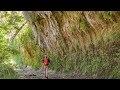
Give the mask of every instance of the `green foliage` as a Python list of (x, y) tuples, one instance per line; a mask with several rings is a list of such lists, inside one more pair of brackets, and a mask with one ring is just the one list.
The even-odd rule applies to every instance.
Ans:
[(13, 11), (1, 11), (0, 14), (0, 20), (1, 18), (0, 23), (0, 32), (1, 30), (0, 35), (0, 49), (1, 47), (0, 52), (0, 57), (2, 61), (1, 63), (5, 61), (6, 60), (8, 60), (12, 53), (14, 55), (19, 53), (18, 49), (16, 48), (18, 47), (12, 44), (9, 44), (9, 41), (12, 36), (18, 29), (19, 27), (20, 29), (21, 23), (23, 23), (25, 21), (22, 15), (21, 16), (21, 12)]
[(12, 30), (12, 32), (15, 31), (20, 27), (21, 23), (25, 22), (24, 18), (22, 17), (24, 16), (22, 16), (20, 11), (1, 11), (0, 14), (1, 19), (0, 24), (0, 28), (5, 34), (9, 34)]
[[(78, 49), (77, 51), (75, 50), (70, 53), (66, 55), (64, 55), (61, 57), (50, 54), (49, 55), (52, 63), (50, 64), (50, 68), (56, 71), (61, 72), (73, 72), (80, 73), (89, 77), (90, 78), (119, 78), (120, 74), (119, 72), (120, 64), (119, 65), (120, 61), (120, 50), (118, 47), (114, 53), (105, 53), (107, 52), (100, 53), (98, 52), (92, 53), (91, 54), (89, 50), (88, 53), (84, 52), (81, 51), (80, 48), (77, 48), (78, 46), (75, 47)], [(106, 50), (108, 50), (107, 48)]]
[(86, 19), (84, 19), (80, 21), (80, 28), (85, 32), (88, 30), (89, 26), (89, 25)]
[(18, 79), (18, 77), (12, 67), (6, 64), (0, 64), (0, 79)]
[(9, 55), (10, 55), (9, 52), (9, 46), (7, 45), (7, 41), (3, 35), (1, 35), (0, 40), (0, 62), (1, 64), (4, 60), (8, 59)]
[(112, 11), (105, 11), (105, 13), (104, 11), (105, 15), (109, 17), (110, 16), (112, 16)]
[[(112, 42), (107, 44), (109, 44), (111, 45), (110, 49), (112, 48), (112, 50), (114, 51), (109, 51), (109, 50), (104, 48), (104, 46), (102, 50), (101, 48), (99, 49), (104, 51), (101, 53), (96, 51), (91, 53), (91, 51), (85, 52), (82, 51), (80, 46), (79, 44), (75, 45), (69, 50), (72, 50), (68, 52), (66, 49), (65, 45), (60, 45), (60, 56), (58, 55), (54, 55), (54, 54), (47, 51), (47, 55), (48, 55), (51, 61), (50, 68), (57, 71), (64, 72), (78, 72), (92, 77), (92, 76), (96, 78), (119, 78), (120, 76), (119, 70), (120, 66), (120, 50), (117, 45), (114, 49), (112, 46), (113, 41), (114, 42), (120, 41), (119, 40), (120, 36), (120, 32), (118, 27), (116, 30), (111, 33), (110, 37), (106, 37)], [(10, 44), (9, 42), (10, 36), (11, 38), (13, 34), (17, 32), (17, 31), (21, 25), (21, 23), (24, 23), (25, 21), (20, 12), (12, 11), (1, 11), (0, 14), (0, 40), (0, 78), (16, 78), (16, 77), (15, 73), (11, 67), (5, 64), (1, 64), (7, 61), (9, 61), (10, 58), (16, 62), (16, 64), (22, 64), (29, 65), (36, 69), (39, 69), (41, 66), (44, 53), (41, 51), (38, 45), (35, 45), (33, 32), (32, 32), (31, 28), (27, 25), (19, 32), (14, 40), (14, 42)], [(82, 34), (88, 30), (89, 28), (89, 24), (86, 19), (82, 19), (80, 23), (80, 27), (83, 32)], [(104, 21), (105, 20), (111, 19), (112, 15), (112, 12), (110, 11), (105, 11), (104, 13), (103, 11), (101, 15)], [(107, 45), (105, 41), (104, 43), (100, 36), (100, 38), (96, 42), (96, 49), (102, 46), (103, 45)], [(70, 28), (70, 32), (75, 32), (75, 26), (73, 26)], [(34, 22), (36, 19), (37, 18), (32, 16), (35, 16), (31, 14), (31, 16), (30, 16)]]
[(112, 11), (105, 11), (104, 10), (103, 15), (104, 20), (112, 19)]
[[(33, 33), (31, 28), (27, 25), (27, 26), (24, 27), (24, 31), (22, 33), (21, 31), (21, 36), (17, 39), (20, 39), (21, 44), (25, 44), (30, 43), (30, 42), (34, 37)], [(34, 41), (33, 39), (32, 43)]]
[(112, 42), (117, 41), (119, 41), (120, 39), (120, 29), (119, 29), (114, 32), (112, 32), (109, 38), (110, 38)]
[[(18, 63), (20, 63), (20, 57), (21, 59), (19, 49), (19, 43), (10, 43), (10, 40), (13, 36), (18, 30), (22, 24), (22, 23), (26, 22), (25, 21), (22, 15), (21, 16), (21, 12), (17, 11), (19, 12), (15, 11), (0, 11), (0, 32), (1, 30), (0, 35), (0, 78), (3, 79), (12, 79), (17, 78), (15, 71), (14, 73), (13, 67), (10, 66), (14, 64), (9, 63), (11, 62), (9, 61), (14, 60)], [(3, 64), (6, 63), (8, 64)]]
[(75, 27), (74, 26), (70, 28), (70, 32), (75, 32)]

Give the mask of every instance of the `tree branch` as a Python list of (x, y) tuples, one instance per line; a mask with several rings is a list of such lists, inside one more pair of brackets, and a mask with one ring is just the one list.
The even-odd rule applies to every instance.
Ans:
[(27, 22), (26, 22), (22, 24), (20, 28), (16, 28), (17, 30), (13, 36), (11, 37), (10, 42), (11, 44), (15, 38), (20, 31), (25, 25)]

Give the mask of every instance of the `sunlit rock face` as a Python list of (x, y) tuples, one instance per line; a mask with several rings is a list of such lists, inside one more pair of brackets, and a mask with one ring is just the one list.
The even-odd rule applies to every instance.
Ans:
[(109, 36), (111, 33), (116, 31), (119, 29), (120, 19), (120, 12), (114, 11), (73, 11), (23, 11), (23, 15), (24, 15), (26, 19), (29, 23), (31, 27), (35, 37), (34, 39), (36, 44), (38, 44), (41, 48), (45, 48), (53, 52), (61, 54), (66, 54), (66, 52), (71, 52), (74, 47), (75, 49), (77, 45), (79, 48), (78, 50), (88, 51), (89, 50), (94, 51), (94, 49), (100, 45), (102, 46), (103, 45), (107, 43)]

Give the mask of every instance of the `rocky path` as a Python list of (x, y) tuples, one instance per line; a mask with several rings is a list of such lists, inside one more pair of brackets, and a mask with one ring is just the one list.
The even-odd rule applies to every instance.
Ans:
[[(34, 70), (34, 69), (30, 67), (26, 67), (25, 69), (17, 69), (15, 70), (16, 72), (20, 77), (20, 79), (47, 79), (44, 77), (44, 73), (43, 69)], [(49, 74), (48, 79), (84, 79), (88, 78), (83, 75), (79, 75), (74, 73), (68, 74), (64, 74), (56, 73), (56, 72), (52, 70), (48, 70), (48, 76)]]

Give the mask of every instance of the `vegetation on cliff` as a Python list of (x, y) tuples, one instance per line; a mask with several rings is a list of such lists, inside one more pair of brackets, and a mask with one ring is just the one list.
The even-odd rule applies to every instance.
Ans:
[(1, 55), (0, 53), (1, 61), (0, 59), (1, 64), (4, 63), (9, 60), (13, 60), (18, 66), (23, 65), (27, 66), (31, 66), (36, 69), (40, 69), (42, 61), (44, 53), (45, 54), (47, 54), (51, 60), (50, 69), (63, 73), (68, 72), (74, 72), (79, 73), (83, 75), (93, 76), (97, 78), (119, 78), (120, 76), (120, 69), (119, 71), (120, 65), (120, 46), (119, 48), (120, 42), (119, 43), (120, 37), (120, 12), (118, 11), (25, 11), (21, 12), (13, 11), (7, 11), (5, 12), (1, 11), (0, 14), (1, 23), (0, 28), (1, 32), (0, 33), (1, 38), (0, 39)]

